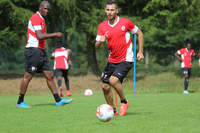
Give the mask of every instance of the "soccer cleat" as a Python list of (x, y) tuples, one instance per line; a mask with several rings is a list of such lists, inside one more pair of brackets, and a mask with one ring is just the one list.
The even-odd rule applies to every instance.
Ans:
[(62, 87), (59, 87), (59, 96), (62, 97), (63, 97)]
[(120, 104), (120, 107), (119, 116), (124, 116), (127, 112), (128, 106), (129, 108), (129, 103), (127, 101), (127, 104), (123, 103)]
[(16, 107), (19, 108), (29, 108), (29, 106), (24, 102), (19, 103), (21, 104), (16, 104)]
[(69, 103), (72, 102), (72, 99), (66, 100), (68, 99), (62, 98), (61, 99), (59, 102), (56, 102), (56, 106), (61, 106)]
[(72, 95), (70, 90), (66, 90), (66, 94), (67, 96), (71, 96)]
[(114, 112), (114, 116), (117, 116), (118, 114), (118, 112)]
[(189, 94), (188, 90), (184, 90), (183, 94)]
[(118, 114), (117, 110), (114, 106), (113, 111), (115, 116), (119, 115)]

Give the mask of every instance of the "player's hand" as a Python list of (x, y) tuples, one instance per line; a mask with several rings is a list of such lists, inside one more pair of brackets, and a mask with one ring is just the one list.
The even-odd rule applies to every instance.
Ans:
[(104, 43), (106, 39), (105, 35), (104, 35), (102, 36), (101, 37), (100, 42), (103, 43)]
[(54, 33), (57, 34), (54, 36), (58, 37), (62, 37), (63, 33), (59, 32)]
[(142, 52), (138, 52), (137, 54), (137, 58), (140, 62), (141, 61), (144, 59), (144, 56)]

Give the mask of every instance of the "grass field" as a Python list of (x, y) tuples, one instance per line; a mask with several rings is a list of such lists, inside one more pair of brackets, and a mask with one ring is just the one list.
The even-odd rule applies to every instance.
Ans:
[[(1, 85), (0, 90), (1, 93), (0, 98), (0, 117), (1, 121), (0, 128), (0, 133), (64, 133), (66, 132), (71, 133), (199, 133), (200, 129), (199, 125), (200, 121), (200, 103), (199, 78), (195, 78), (191, 79), (189, 88), (191, 93), (188, 95), (182, 95), (183, 87), (183, 78), (178, 78), (169, 73), (162, 73), (160, 74), (148, 76), (144, 75), (138, 75), (136, 98), (133, 98), (132, 82), (128, 80), (125, 81), (124, 88), (125, 92), (130, 103), (130, 106), (127, 115), (122, 117), (116, 116), (109, 122), (102, 122), (97, 119), (96, 114), (96, 108), (101, 104), (105, 103), (103, 95), (99, 88), (100, 82), (97, 77), (93, 76), (79, 77), (71, 77), (70, 76), (73, 94), (73, 102), (67, 105), (60, 107), (56, 107), (53, 97), (49, 92), (46, 86), (45, 81), (40, 78), (35, 78), (31, 83), (25, 101), (32, 107), (28, 109), (19, 109), (15, 108), (18, 90), (17, 86), (19, 85), (21, 78), (5, 79), (0, 80)], [(94, 96), (88, 97), (83, 95), (83, 90), (90, 87), (95, 91)], [(42, 89), (38, 89), (39, 86)], [(86, 82), (88, 80), (91, 82)]]
[(48, 95), (35, 95), (27, 96), (26, 101), (32, 107), (29, 109), (16, 109), (15, 106), (16, 96), (0, 96), (1, 121), (0, 128), (2, 133), (40, 133), (44, 132), (53, 133), (62, 133), (66, 132), (71, 133), (139, 133), (198, 133), (200, 132), (199, 122), (200, 124), (200, 102), (199, 93), (194, 93), (189, 95), (185, 95), (176, 93), (163, 93), (157, 94), (153, 93), (147, 94), (138, 94), (135, 99), (131, 94), (128, 94), (128, 98), (131, 105), (126, 116), (122, 117), (117, 116), (109, 122), (101, 122), (97, 119), (96, 114), (96, 110), (97, 106), (105, 102), (103, 98), (102, 94), (98, 93), (90, 97), (87, 97), (81, 94), (77, 94), (73, 95), (73, 103), (60, 107), (55, 107), (54, 101), (52, 97)]

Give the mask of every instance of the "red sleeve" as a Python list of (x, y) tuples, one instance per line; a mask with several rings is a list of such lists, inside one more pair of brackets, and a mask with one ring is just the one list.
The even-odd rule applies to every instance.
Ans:
[(135, 27), (135, 24), (131, 21), (128, 19), (128, 28), (127, 26), (128, 31), (132, 31)]
[(41, 23), (41, 18), (37, 15), (36, 15), (31, 18), (31, 22), (33, 26), (41, 25), (42, 21)]
[(183, 48), (179, 50), (180, 54), (184, 54), (184, 48)]

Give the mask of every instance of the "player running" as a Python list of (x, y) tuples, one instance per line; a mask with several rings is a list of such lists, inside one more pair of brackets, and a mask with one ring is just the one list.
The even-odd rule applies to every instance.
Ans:
[(68, 100), (64, 98), (60, 98), (57, 92), (57, 89), (54, 81), (50, 71), (50, 66), (48, 58), (44, 50), (45, 48), (45, 39), (55, 37), (62, 37), (62, 33), (60, 32), (46, 34), (45, 18), (43, 18), (47, 15), (50, 5), (48, 1), (42, 1), (39, 7), (39, 11), (32, 16), (29, 21), (28, 28), (27, 39), (28, 39), (27, 43), (25, 47), (25, 56), (26, 64), (24, 76), (21, 83), (19, 97), (16, 106), (18, 108), (29, 108), (29, 107), (24, 101), (24, 97), (27, 90), (28, 85), (32, 78), (34, 74), (42, 71), (46, 79), (48, 87), (49, 87), (54, 97), (56, 102), (56, 106), (60, 106), (71, 102), (73, 100), (71, 99)]
[(182, 63), (181, 62), (181, 67), (183, 72), (184, 78), (185, 76), (184, 85), (184, 92), (182, 93), (186, 94), (189, 94), (188, 90), (189, 80), (189, 79), (191, 75), (191, 64), (192, 60), (194, 60), (195, 53), (193, 49), (191, 49), (191, 45), (189, 42), (186, 47), (187, 48), (183, 48), (179, 50), (175, 53), (175, 55)]
[(114, 106), (112, 93), (111, 88), (112, 87), (116, 90), (120, 98), (121, 102), (120, 107), (119, 116), (124, 116), (127, 112), (127, 110), (129, 106), (129, 104), (123, 92), (122, 84), (123, 80), (133, 65), (133, 58), (132, 43), (130, 35), (130, 33), (135, 34), (135, 32), (138, 36), (139, 42), (139, 52), (137, 53), (137, 57), (139, 61), (142, 61), (144, 57), (143, 54), (143, 34), (141, 30), (132, 22), (128, 19), (118, 16), (118, 9), (117, 5), (114, 0), (111, 0), (107, 2), (105, 10), (108, 19), (99, 24), (98, 29), (96, 40), (96, 47), (100, 47), (101, 48), (103, 43), (107, 40), (108, 45), (108, 49), (110, 53), (107, 65), (102, 73), (101, 79), (103, 83), (102, 82), (102, 87), (104, 94), (106, 102), (114, 108), (114, 112), (117, 116), (117, 112), (115, 107)]
[(72, 51), (69, 49), (67, 44), (66, 43), (63, 47), (59, 48), (58, 48), (52, 53), (52, 57), (54, 57), (54, 73), (56, 77), (57, 81), (57, 83), (59, 90), (59, 94), (62, 98), (63, 96), (62, 81), (62, 77), (64, 77), (66, 88), (66, 94), (67, 96), (71, 96), (72, 95), (70, 90), (69, 86), (68, 71), (70, 67), (72, 64), (71, 58), (72, 54)]

